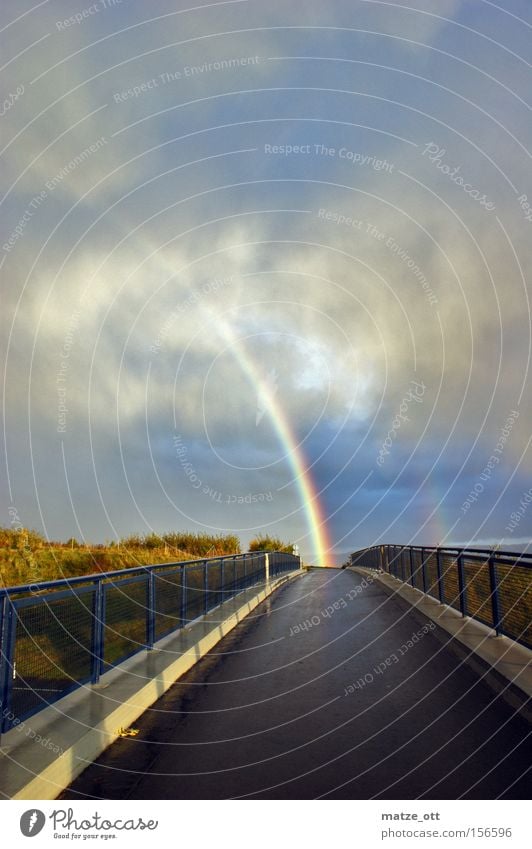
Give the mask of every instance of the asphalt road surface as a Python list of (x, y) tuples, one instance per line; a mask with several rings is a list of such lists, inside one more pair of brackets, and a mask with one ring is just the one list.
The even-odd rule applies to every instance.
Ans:
[(312, 799), (316, 798), (389, 799), (530, 798), (529, 725), (445, 644), (447, 637), (382, 589), (350, 571), (321, 570), (309, 573), (283, 587), (257, 609), (135, 723), (139, 736), (118, 740), (65, 791), (60, 798), (151, 799), (214, 799), (239, 798)]

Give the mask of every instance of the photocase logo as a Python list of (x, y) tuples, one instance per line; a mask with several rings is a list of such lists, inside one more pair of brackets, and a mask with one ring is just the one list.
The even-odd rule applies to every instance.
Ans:
[(257, 400), (256, 426), (258, 426), (271, 403), (273, 398), (278, 390), (278, 377), (275, 367), (268, 374), (259, 389)]
[(20, 828), (23, 835), (27, 837), (33, 837), (40, 833), (45, 824), (46, 818), (44, 813), (37, 809), (32, 809), (25, 812), (20, 819)]

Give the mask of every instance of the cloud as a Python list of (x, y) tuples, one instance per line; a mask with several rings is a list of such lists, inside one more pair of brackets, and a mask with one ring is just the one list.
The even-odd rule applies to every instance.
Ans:
[[(526, 161), (509, 132), (526, 139), (519, 100), (474, 74), (403, 41), (340, 31), (344, 25), (450, 47), (457, 31), (442, 16), (473, 26), (461, 3), (448, 1), (413, 10), (373, 3), (308, 4), (303, 21), (299, 8), (284, 4), (232, 7), (135, 26), (144, 7), (138, 4), (50, 35), (24, 59), (25, 92), (2, 119), (9, 140), (20, 130), (5, 159), (12, 188), (3, 209), (13, 245), (2, 253), (6, 287), (3, 345), (13, 324), (7, 359), (8, 453), (12, 483), (27, 496), (31, 525), (44, 520), (54, 536), (71, 535), (73, 516), (69, 496), (93, 535), (108, 533), (108, 516), (125, 533), (137, 524), (277, 527), (293, 538), (310, 533), (296, 476), (298, 462), (310, 468), (338, 540), (361, 520), (368, 541), (389, 528), (398, 536), (413, 536), (435, 509), (444, 531), (474, 536), (504, 485), (510, 487), (492, 521), (502, 523), (530, 465), (527, 362), (530, 325), (527, 291), (521, 275), (531, 259), (523, 208), (516, 200), (526, 182)], [(508, 416), (519, 407), (491, 491), (464, 519), (459, 508), (496, 447)], [(429, 83), (374, 67), (388, 62), (472, 95), (499, 123)], [(59, 7), (26, 18), (16, 50), (54, 29)], [(413, 379), (427, 387), (422, 400), (397, 430), (393, 425)], [(273, 61), (216, 71), (208, 63), (256, 53)], [(468, 184), (495, 200), (494, 214), (449, 176), (455, 166)], [(208, 69), (164, 84), (158, 75), (192, 64)], [(272, 493), (272, 501), (243, 503), (238, 515), (228, 497)], [(393, 430), (393, 447), (381, 469), (375, 464), (381, 444)], [(500, 79), (519, 90), (519, 67), (510, 63)], [(35, 208), (30, 203), (54, 175), (64, 174)], [(6, 78), (12, 91), (21, 78), (21, 65), (13, 62)], [(175, 436), (184, 440), (189, 472), (176, 454)], [(432, 161), (424, 152), (430, 142), (446, 152)], [(373, 65), (323, 61), (325, 56), (366, 61)], [(97, 40), (127, 25), (135, 28), (96, 44)], [(475, 40), (470, 57), (477, 63), (484, 44)], [(188, 37), (196, 40), (178, 49), (165, 46)], [(56, 62), (62, 63), (31, 86), (31, 81)], [(109, 140), (92, 152), (89, 145), (102, 136)], [(422, 533), (440, 534), (432, 519)], [(154, 78), (158, 85), (126, 94)], [(263, 392), (275, 374), (275, 392)], [(60, 98), (40, 119), (36, 114)]]

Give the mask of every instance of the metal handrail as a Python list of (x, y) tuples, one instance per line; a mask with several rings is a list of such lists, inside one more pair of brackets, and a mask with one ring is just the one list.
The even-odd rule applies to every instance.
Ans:
[[(400, 544), (383, 544), (362, 549), (351, 554), (349, 563), (378, 571), (383, 570), (404, 583), (409, 583), (418, 590), (460, 611), (463, 616), (468, 616), (493, 628), (497, 635), (502, 634), (532, 649), (532, 605), (528, 602), (530, 610), (523, 603), (531, 590), (532, 573), (512, 570), (530, 570), (532, 566), (532, 553), (501, 551), (497, 549), (480, 549), (464, 547), (416, 546), (407, 546)], [(466, 574), (467, 566), (474, 562), (475, 568), (485, 566), (485, 571)], [(452, 559), (452, 565), (444, 570), (442, 560), (445, 556)], [(419, 565), (414, 563), (414, 554), (421, 554)], [(429, 558), (434, 555), (436, 563), (430, 562)]]
[(189, 566), (228, 559), (235, 560), (265, 553), (261, 551), (230, 555), (222, 555), (183, 561), (172, 561), (156, 564), (142, 565), (104, 572), (98, 572), (76, 577), (57, 579), (46, 581), (38, 581), (28, 584), (11, 587), (0, 587), (0, 596), (31, 592), (37, 592), (42, 590), (59, 588), (64, 586), (69, 587), (104, 580), (113, 579), (120, 576), (127, 577), (133, 577), (135, 573), (141, 574), (163, 568)]
[(192, 560), (146, 565), (76, 577), (3, 588), (0, 595), (0, 735), (80, 686), (97, 683), (101, 675), (140, 651), (152, 649), (155, 643), (248, 588), (301, 567), (300, 557), (288, 553), (258, 551), (235, 555), (222, 555)]
[[(532, 566), (532, 553), (524, 552), (506, 551), (493, 548), (474, 548), (466, 546), (446, 546), (424, 545), (405, 545), (401, 543), (387, 543), (373, 546), (358, 550), (360, 551), (379, 550), (382, 546), (387, 547), (417, 550), (427, 550), (453, 553), (476, 554), (480, 555), (483, 554), (500, 558), (506, 557), (514, 561), (519, 560), (523, 560), (523, 565)], [(354, 552), (355, 555), (360, 552)]]

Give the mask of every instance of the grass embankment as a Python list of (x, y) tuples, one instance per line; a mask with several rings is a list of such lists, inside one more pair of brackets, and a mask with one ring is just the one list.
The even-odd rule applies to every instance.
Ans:
[[(108, 545), (82, 545), (73, 538), (64, 543), (47, 541), (36, 532), (22, 528), (16, 530), (0, 528), (0, 586), (11, 587), (64, 578), (80, 577), (100, 572), (111, 572), (137, 566), (193, 560), (241, 553), (240, 541), (236, 536), (181, 533), (134, 535)], [(90, 675), (91, 663), (92, 632), (94, 624), (92, 592), (81, 590), (67, 597), (51, 600), (45, 606), (38, 603), (39, 593), (35, 595), (36, 603), (20, 609), (16, 630), (14, 665), (18, 681), (26, 681), (26, 686), (16, 688), (17, 709), (25, 713), (40, 702), (39, 692), (44, 683), (61, 691), (77, 680), (84, 680)], [(144, 644), (146, 637), (146, 584), (140, 583), (107, 585), (104, 639), (104, 658), (106, 663), (115, 663)], [(289, 549), (280, 540), (261, 535), (251, 543), (250, 550)], [(170, 582), (156, 589), (164, 596), (176, 591)], [(193, 569), (186, 581), (192, 588), (197, 578)], [(179, 616), (179, 605), (174, 615)]]
[(22, 528), (18, 530), (0, 529), (0, 586), (6, 587), (64, 578), (78, 577), (99, 572), (115, 571), (142, 565), (175, 562), (240, 553), (240, 541), (235, 535), (214, 536), (206, 534), (183, 533), (151, 534), (143, 536), (135, 535), (123, 539), (116, 543), (92, 545), (83, 545), (73, 538), (65, 543), (46, 540), (36, 532)]

